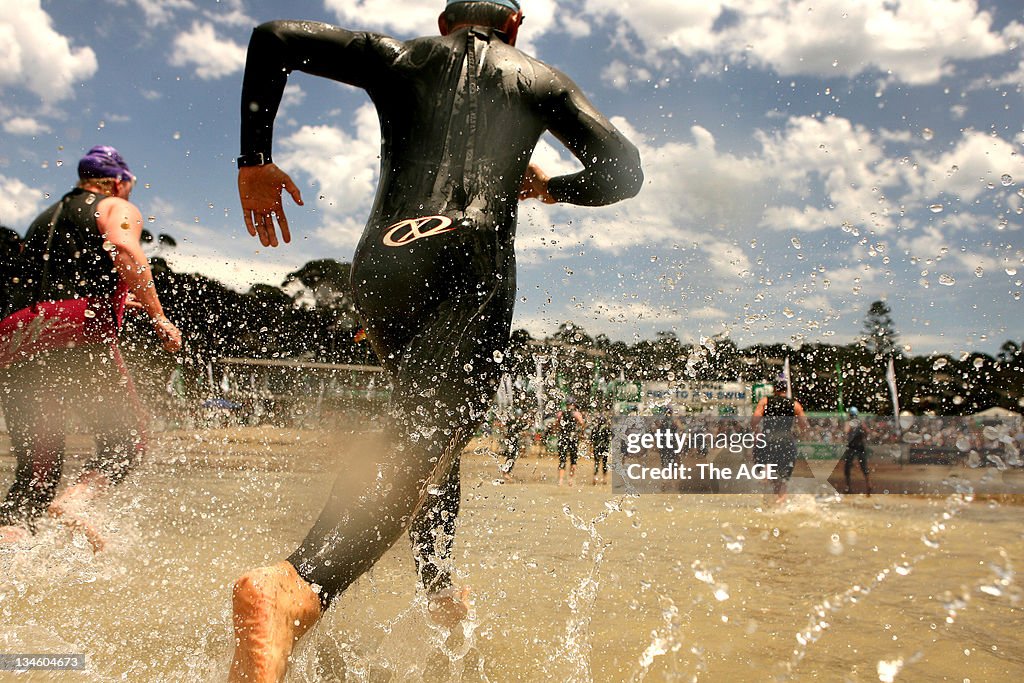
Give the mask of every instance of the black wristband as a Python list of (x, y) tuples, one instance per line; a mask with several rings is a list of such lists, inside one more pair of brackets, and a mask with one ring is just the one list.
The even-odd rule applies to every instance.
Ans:
[(270, 153), (254, 152), (256, 153), (244, 154), (237, 158), (237, 165), (239, 168), (255, 166), (260, 166), (272, 163), (272, 159)]

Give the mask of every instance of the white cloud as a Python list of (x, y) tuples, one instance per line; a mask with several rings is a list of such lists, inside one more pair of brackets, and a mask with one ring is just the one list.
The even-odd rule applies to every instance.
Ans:
[(193, 11), (197, 8), (191, 0), (135, 0), (136, 3), (143, 12), (149, 25), (157, 25), (165, 23), (174, 18), (176, 12), (183, 10)]
[[(314, 210), (324, 215), (316, 234), (339, 248), (352, 248), (357, 242), (375, 192), (379, 167), (380, 139), (378, 118), (372, 105), (366, 103), (353, 114), (355, 133), (350, 135), (339, 127), (327, 126), (304, 126), (279, 142), (275, 156), (277, 164), (287, 172), (294, 172), (299, 179), (305, 178), (309, 181), (306, 185), (296, 180), (304, 194), (305, 208), (291, 211), (289, 215), (301, 215), (297, 212)], [(300, 220), (292, 219), (293, 233)]]
[(221, 78), (243, 70), (247, 48), (231, 40), (218, 37), (211, 23), (194, 22), (189, 31), (179, 34), (174, 41), (174, 48), (169, 61), (173, 66), (184, 67), (194, 66), (196, 75), (203, 80), (211, 80)]
[(13, 135), (36, 136), (45, 133), (50, 132), (50, 127), (33, 118), (18, 116), (5, 120), (3, 124), (4, 131)]
[(992, 29), (992, 14), (978, 9), (978, 0), (819, 0), (813, 4), (772, 0), (749, 0), (743, 3), (710, 0), (649, 0), (643, 3), (624, 3), (619, 0), (583, 0), (587, 15), (612, 19), (631, 29), (641, 42), (640, 51), (651, 64), (660, 65), (674, 54), (749, 62), (773, 69), (783, 75), (852, 76), (871, 70), (891, 73), (893, 79), (913, 84), (933, 83), (952, 72), (952, 62), (986, 57), (1006, 52), (1016, 31), (1012, 24), (1005, 36)]
[(19, 179), (0, 175), (0, 223), (23, 233), (31, 220), (35, 218), (41, 208), (42, 190), (30, 187)]
[(629, 85), (649, 80), (652, 78), (651, 72), (645, 68), (629, 65), (619, 60), (615, 60), (602, 71), (601, 75), (603, 79), (611, 84), (615, 88), (621, 90), (626, 90)]
[(52, 103), (72, 96), (74, 85), (90, 78), (96, 73), (98, 67), (95, 53), (88, 47), (72, 47), (68, 38), (54, 31), (50, 16), (42, 9), (40, 0), (5, 0), (0, 6), (0, 89), (8, 87), (23, 87), (37, 95), (45, 103)]
[(296, 262), (289, 262), (287, 253), (269, 253), (263, 258), (241, 258), (225, 256), (207, 249), (196, 249), (180, 246), (164, 255), (169, 264), (176, 272), (198, 272), (238, 291), (247, 291), (253, 284), (262, 283), (280, 286), (287, 274), (298, 269), (302, 263)]
[(996, 188), (1002, 188), (1004, 175), (1009, 176), (1009, 183), (1024, 181), (1024, 159), (1014, 143), (979, 131), (967, 130), (952, 149), (935, 157), (924, 159), (921, 163), (922, 169), (913, 187), (922, 197), (922, 203), (930, 204), (938, 198), (939, 193), (945, 193), (959, 200), (961, 205), (968, 205), (979, 196)]

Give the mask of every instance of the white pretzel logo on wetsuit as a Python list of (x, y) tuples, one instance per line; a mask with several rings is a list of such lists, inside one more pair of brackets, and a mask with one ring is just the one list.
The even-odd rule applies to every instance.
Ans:
[(390, 247), (401, 247), (419, 239), (432, 236), (454, 230), (458, 227), (451, 219), (445, 216), (435, 215), (399, 221), (388, 228), (383, 237), (383, 244)]

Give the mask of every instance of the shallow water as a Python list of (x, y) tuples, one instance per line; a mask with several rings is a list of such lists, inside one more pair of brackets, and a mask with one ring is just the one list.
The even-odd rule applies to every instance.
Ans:
[[(297, 650), (289, 681), (344, 681), (909, 680), (1024, 680), (1021, 591), (1015, 571), (1024, 564), (1020, 507), (955, 495), (932, 498), (889, 496), (833, 498), (794, 497), (779, 509), (752, 495), (648, 495), (631, 499), (588, 484), (562, 488), (554, 486), (556, 459), (521, 459), (516, 483), (496, 484), (497, 459), (482, 451), (464, 456), (463, 511), (455, 548), (461, 579), (475, 591), (472, 619), (450, 637), (427, 622), (404, 541), (347, 592)], [(83, 652), (89, 657), (88, 673), (32, 673), (13, 680), (223, 681), (231, 648), (230, 583), (243, 569), (281, 559), (299, 541), (326, 498), (334, 448), (315, 432), (258, 429), (164, 435), (149, 460), (100, 510), (111, 546), (95, 557), (83, 540), (49, 525), (33, 540), (2, 552), (1, 652)], [(9, 483), (14, 462), (3, 458), (0, 481)]]

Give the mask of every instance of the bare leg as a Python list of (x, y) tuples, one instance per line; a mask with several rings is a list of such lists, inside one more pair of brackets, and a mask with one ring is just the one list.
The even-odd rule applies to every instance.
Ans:
[(83, 473), (78, 482), (66, 489), (48, 508), (49, 515), (60, 522), (72, 531), (82, 531), (95, 553), (104, 549), (106, 543), (99, 530), (88, 518), (83, 508), (109, 488), (109, 480), (103, 473), (93, 470)]
[(276, 682), (283, 679), (294, 644), (321, 616), (320, 602), (312, 587), (301, 578), (291, 564), (283, 561), (275, 565), (250, 571), (236, 581), (233, 596), (233, 622), (236, 644), (229, 676), (230, 683)]
[(31, 532), (25, 527), (18, 525), (9, 525), (0, 527), (0, 544), (15, 543), (24, 540), (30, 536)]

